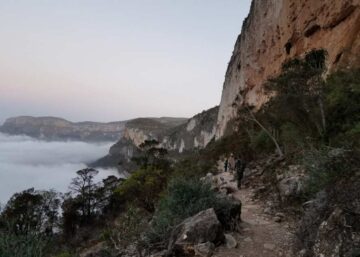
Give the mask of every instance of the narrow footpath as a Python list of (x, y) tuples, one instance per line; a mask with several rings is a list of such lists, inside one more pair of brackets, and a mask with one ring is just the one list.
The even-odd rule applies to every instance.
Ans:
[(231, 235), (237, 240), (238, 246), (233, 249), (229, 249), (225, 246), (219, 247), (213, 256), (220, 257), (288, 257), (292, 257), (290, 248), (294, 237), (293, 230), (293, 226), (285, 220), (281, 222), (276, 222), (274, 216), (265, 214), (263, 213), (264, 207), (262, 202), (253, 200), (253, 194), (252, 189), (248, 188), (237, 189), (236, 183), (232, 174), (228, 172), (223, 172), (216, 176), (218, 180), (223, 182), (226, 186), (234, 191), (232, 194), (234, 198), (239, 199), (242, 203), (242, 212), (241, 217), (242, 221), (240, 224), (239, 232)]

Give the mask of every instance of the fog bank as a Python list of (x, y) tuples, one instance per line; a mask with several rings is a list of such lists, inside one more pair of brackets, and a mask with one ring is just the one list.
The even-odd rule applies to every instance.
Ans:
[[(96, 143), (75, 142), (71, 141), (65, 142), (50, 142), (42, 141), (25, 136), (10, 136), (0, 133), (0, 202), (4, 204), (13, 193), (21, 191), (25, 189), (33, 187), (36, 189), (54, 189), (61, 192), (67, 191), (72, 178), (76, 176), (76, 171), (86, 167), (86, 163), (93, 161), (106, 154), (112, 143)], [(99, 169), (99, 173), (96, 180), (100, 180), (110, 175), (117, 175), (116, 170), (106, 169)]]

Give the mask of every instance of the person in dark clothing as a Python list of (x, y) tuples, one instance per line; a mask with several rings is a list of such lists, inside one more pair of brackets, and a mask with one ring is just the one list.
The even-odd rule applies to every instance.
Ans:
[(246, 163), (240, 158), (238, 158), (235, 163), (236, 177), (238, 189), (242, 188), (241, 187), (241, 182), (243, 178), (245, 167), (246, 169)]
[(228, 159), (225, 159), (224, 164), (224, 171), (227, 172), (228, 168)]

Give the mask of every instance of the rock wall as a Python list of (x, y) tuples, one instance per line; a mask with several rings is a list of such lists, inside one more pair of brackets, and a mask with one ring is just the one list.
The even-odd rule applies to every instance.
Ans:
[(314, 49), (324, 49), (328, 52), (327, 63), (328, 71), (331, 72), (339, 68), (360, 67), (360, 0), (257, 0), (253, 0), (250, 12), (243, 24), (242, 30), (236, 42), (232, 56), (226, 73), (217, 123), (216, 138), (223, 136), (227, 125), (236, 115), (238, 108), (244, 102), (259, 108), (267, 99), (263, 91), (263, 85), (266, 79), (279, 73), (284, 61), (301, 56)]
[(203, 148), (214, 138), (216, 130), (216, 124), (218, 112), (218, 106), (217, 106), (196, 115), (187, 121), (187, 123), (177, 127), (167, 133), (167, 135), (163, 137), (161, 141), (163, 146), (164, 147), (170, 150), (176, 151), (180, 153), (184, 152), (186, 150), (191, 150), (197, 148)]

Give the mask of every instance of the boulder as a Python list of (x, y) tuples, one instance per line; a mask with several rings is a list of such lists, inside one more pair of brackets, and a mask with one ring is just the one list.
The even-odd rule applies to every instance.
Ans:
[(278, 180), (278, 184), (277, 185), (282, 201), (285, 201), (289, 199), (294, 198), (301, 196), (304, 191), (305, 185), (307, 178), (308, 177), (304, 175), (304, 171), (301, 165), (290, 165), (286, 174), (282, 174), (277, 176)]
[(185, 220), (180, 224), (173, 230), (169, 241), (168, 250), (168, 255), (181, 256), (194, 256), (194, 246), (197, 245), (209, 242), (216, 245), (223, 242), (224, 240), (223, 226), (218, 219), (216, 214), (213, 208), (203, 211)]
[(278, 186), (281, 198), (284, 200), (287, 198), (291, 197), (295, 197), (300, 195), (302, 191), (303, 187), (302, 181), (301, 178), (296, 176), (297, 177), (291, 177), (282, 179), (278, 184)]
[(279, 212), (275, 214), (274, 221), (277, 222), (282, 222), (285, 217), (285, 214), (280, 212)]
[(197, 245), (194, 247), (194, 251), (196, 256), (207, 257), (208, 257), (212, 256), (215, 248), (215, 246), (214, 244), (210, 242), (205, 242), (207, 243), (202, 243)]
[(336, 207), (327, 220), (323, 221), (320, 225), (314, 247), (313, 248), (315, 256), (343, 256), (347, 257), (360, 256), (360, 251), (356, 254), (356, 246), (360, 247), (360, 234), (358, 230), (357, 232), (359, 222), (355, 222), (356, 226), (351, 226), (352, 224), (347, 220), (353, 219), (358, 219), (358, 217), (352, 217), (350, 218), (346, 211), (338, 207)]
[(228, 249), (232, 249), (237, 247), (237, 242), (235, 238), (230, 234), (225, 234), (226, 246)]
[(282, 222), (282, 218), (277, 216), (275, 216), (274, 219), (274, 221), (278, 223)]

